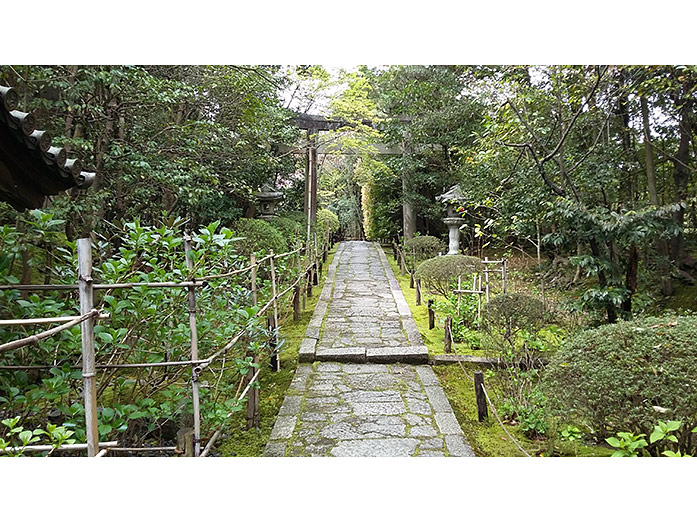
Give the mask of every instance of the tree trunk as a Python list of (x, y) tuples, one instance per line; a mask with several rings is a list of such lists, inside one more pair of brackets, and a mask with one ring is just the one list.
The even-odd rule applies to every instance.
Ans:
[[(657, 188), (653, 146), (651, 139), (648, 102), (646, 97), (641, 96), (640, 102), (643, 124), (644, 140), (644, 144), (646, 159), (646, 164), (647, 184), (650, 203), (655, 206), (659, 206), (659, 201)], [(669, 267), (662, 261), (668, 256), (668, 247), (667, 242), (660, 237), (656, 243), (656, 249), (661, 260), (660, 264), (662, 293), (666, 296), (672, 295), (674, 290)]]
[[(673, 174), (675, 189), (675, 202), (684, 204), (688, 196), (688, 186), (690, 179), (690, 175), (687, 165), (689, 161), (689, 148), (692, 134), (690, 118), (691, 102), (683, 99), (683, 104), (680, 110), (679, 137), (680, 135), (678, 150), (673, 160), (674, 165)], [(673, 261), (679, 264), (683, 257), (684, 249), (682, 231), (678, 235), (673, 237), (671, 244), (671, 256)], [(674, 220), (678, 226), (683, 227), (684, 223), (685, 208), (681, 206), (678, 210), (674, 212)]]

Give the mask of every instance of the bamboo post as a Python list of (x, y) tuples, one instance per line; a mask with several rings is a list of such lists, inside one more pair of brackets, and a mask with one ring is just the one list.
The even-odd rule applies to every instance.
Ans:
[[(97, 409), (96, 364), (94, 341), (94, 317), (90, 317), (81, 323), (82, 353), (82, 370), (85, 411), (87, 453), (89, 457), (95, 457), (99, 451), (99, 441)], [(89, 238), (82, 238), (77, 240), (78, 262), (78, 278), (80, 309), (81, 316), (89, 313), (93, 308), (94, 297), (93, 292), (91, 244)]]
[(445, 320), (444, 325), (444, 349), (445, 353), (452, 353), (452, 317), (448, 316)]
[[(489, 264), (485, 264), (484, 275), (485, 273), (485, 293), (486, 303), (488, 303), (490, 298), (489, 277)], [(485, 262), (488, 262), (488, 257), (485, 257)]]
[(488, 418), (488, 412), (486, 399), (485, 394), (483, 388), (484, 384), (483, 371), (474, 371), (474, 383), (477, 406), (478, 416), (479, 423)]
[(429, 330), (430, 330), (434, 329), (435, 325), (435, 314), (433, 310), (434, 299), (428, 299), (427, 304), (428, 312), (428, 316)]
[(477, 310), (477, 317), (478, 321), (481, 321), (481, 308), (482, 302), (481, 304), (482, 290), (482, 280), (481, 273), (478, 277), (477, 294), (477, 300), (478, 304), (477, 305), (478, 309)]
[[(301, 276), (303, 272), (302, 269), (303, 264), (302, 261), (301, 253), (299, 250), (298, 255), (297, 263), (298, 267), (298, 279), (307, 281), (305, 278), (301, 279)], [(299, 288), (301, 292), (302, 298), (302, 310), (304, 310), (306, 305), (306, 298), (304, 290), (299, 283)], [(296, 248), (300, 249), (300, 243), (301, 242), (297, 241)], [(307, 250), (304, 251), (307, 252)]]
[[(194, 433), (194, 457), (200, 456), (200, 410), (199, 387), (198, 374), (193, 366), (192, 368), (192, 393)], [(191, 361), (198, 360), (198, 343), (196, 313), (196, 308), (195, 287), (189, 286), (188, 291), (189, 319), (190, 328), (191, 350)], [(193, 264), (191, 244), (191, 237), (187, 234), (184, 239), (186, 266), (189, 273), (188, 277), (193, 280), (193, 273), (192, 275)]]
[(257, 280), (257, 261), (256, 256), (253, 252), (250, 257), (250, 264), (251, 268), (250, 273), (250, 288), (252, 299), (253, 306), (256, 306), (258, 303)]
[(502, 292), (505, 294), (507, 290), (507, 267), (506, 258), (502, 259)]
[[(259, 390), (255, 387), (250, 387), (247, 399), (246, 419), (247, 423), (246, 425), (247, 429), (255, 428), (259, 428)], [(259, 364), (259, 354), (251, 354), (249, 350), (249, 340), (245, 338), (245, 343), (248, 347), (246, 352), (248, 356), (252, 356), (254, 363)], [(249, 384), (253, 378), (254, 373), (252, 368), (248, 373), (245, 381)]]
[(421, 282), (420, 278), (417, 278), (415, 282), (416, 294), (416, 306), (421, 305)]
[(404, 254), (402, 249), (401, 248), (399, 252), (400, 256), (400, 266), (401, 274), (403, 277), (406, 273), (406, 266)]
[[(271, 249), (270, 267), (271, 273), (271, 279), (273, 299), (273, 323), (272, 328), (277, 330), (278, 322), (278, 305), (276, 296), (277, 292), (275, 262), (274, 253)], [(275, 340), (276, 336), (275, 331), (272, 336), (273, 340), (271, 347), (272, 347), (271, 362), (270, 361), (271, 369), (275, 372), (280, 370), (280, 359), (276, 350), (277, 344)]]

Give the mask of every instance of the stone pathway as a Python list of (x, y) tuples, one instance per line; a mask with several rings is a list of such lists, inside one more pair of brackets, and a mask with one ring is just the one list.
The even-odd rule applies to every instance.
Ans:
[(265, 456), (474, 456), (462, 432), (437, 377), (427, 364), (428, 354), (402, 293), (382, 250), (378, 245), (366, 242), (343, 242), (339, 246), (300, 351), (300, 363), (278, 416), (265, 451)]

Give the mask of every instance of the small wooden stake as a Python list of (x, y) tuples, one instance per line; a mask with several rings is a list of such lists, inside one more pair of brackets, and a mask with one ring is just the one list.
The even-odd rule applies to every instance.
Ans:
[(194, 430), (189, 427), (180, 429), (177, 433), (177, 449), (180, 453), (180, 457), (194, 457)]
[(427, 301), (428, 313), (429, 331), (430, 330), (434, 329), (435, 325), (435, 314), (433, 310), (434, 300), (432, 299), (428, 299)]
[[(87, 449), (88, 457), (95, 457), (99, 451), (99, 440), (97, 410), (97, 397), (95, 353), (94, 342), (94, 327), (95, 319), (91, 317), (81, 323), (82, 351), (83, 368), (82, 368), (85, 414)], [(93, 302), (92, 257), (90, 239), (82, 238), (77, 240), (78, 260), (78, 280), (81, 316), (88, 313), (93, 309)]]
[(313, 286), (317, 286), (319, 282), (318, 279), (318, 274), (317, 263), (316, 261), (313, 265), (312, 274), (312, 284)]
[[(194, 457), (200, 456), (200, 410), (199, 387), (198, 374), (192, 366), (192, 393), (194, 433)], [(191, 356), (192, 361), (198, 360), (198, 344), (197, 329), (195, 295), (195, 287), (189, 286), (188, 291), (189, 319), (190, 326)], [(189, 272), (189, 278), (194, 278), (191, 272), (193, 268), (193, 261), (191, 257), (191, 237), (187, 235), (184, 238), (185, 257), (186, 265)]]
[[(252, 386), (248, 392), (247, 397), (247, 407), (246, 411), (247, 429), (255, 428), (259, 428), (259, 391), (257, 387)], [(257, 367), (253, 367), (248, 373), (245, 379), (247, 386), (254, 376), (254, 369)], [(257, 364), (259, 363), (259, 354), (253, 354), (248, 350), (247, 355), (253, 357), (253, 362)]]
[(478, 416), (479, 423), (488, 418), (488, 412), (487, 403), (483, 388), (484, 383), (483, 372), (481, 371), (474, 371), (474, 383), (477, 406)]
[[(278, 344), (277, 339), (276, 332), (273, 332), (269, 341), (269, 345), (271, 349), (271, 356), (269, 364), (270, 369), (274, 372), (280, 371), (280, 361), (278, 353), (276, 349)], [(269, 316), (267, 321), (268, 329), (275, 331), (277, 325), (273, 316)]]
[(452, 317), (448, 316), (444, 323), (444, 349), (445, 353), (452, 353)]
[(414, 288), (415, 286), (415, 282), (414, 273), (412, 272), (410, 272), (410, 288)]
[(421, 293), (421, 282), (420, 278), (415, 279), (416, 297), (416, 306), (421, 305), (421, 298), (422, 300)]
[(293, 301), (293, 318), (294, 322), (298, 322), (301, 317), (301, 307), (300, 303), (301, 289), (300, 284), (296, 284), (294, 288)]

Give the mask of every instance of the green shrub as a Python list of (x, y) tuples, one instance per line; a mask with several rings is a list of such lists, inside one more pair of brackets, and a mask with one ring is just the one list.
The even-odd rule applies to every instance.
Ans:
[(510, 335), (521, 330), (526, 330), (530, 332), (537, 332), (543, 326), (545, 317), (545, 309), (543, 303), (536, 297), (522, 293), (509, 293), (498, 295), (490, 299), (484, 310), (489, 322), (496, 327), (506, 329)]
[(473, 273), (479, 272), (482, 268), (482, 264), (479, 258), (461, 255), (448, 255), (446, 256), (440, 256), (426, 260), (419, 265), (415, 274), (416, 278), (420, 278), (423, 284), (432, 292), (439, 294), (447, 298), (451, 293), (453, 289), (457, 288), (458, 277), (462, 277), (463, 284), (467, 282), (467, 278)]
[(270, 223), (282, 233), (289, 247), (294, 247), (296, 239), (304, 239), (305, 236), (303, 226), (300, 222), (289, 218), (276, 216), (271, 219)]
[(441, 253), (447, 252), (447, 246), (442, 240), (436, 237), (427, 235), (423, 236), (417, 236), (405, 242), (404, 247), (405, 259), (412, 270), (414, 269), (413, 264), (414, 256), (417, 263), (437, 256)]
[(245, 238), (234, 243), (238, 253), (247, 256), (253, 253), (268, 253), (272, 250), (277, 253), (285, 253), (288, 246), (283, 234), (278, 228), (265, 220), (243, 218), (234, 223), (232, 229), (236, 236)]
[(680, 449), (689, 448), (689, 433), (697, 424), (697, 316), (679, 316), (667, 315), (608, 325), (580, 333), (564, 344), (548, 365), (544, 379), (544, 388), (556, 411), (567, 416), (586, 420), (600, 437), (622, 430), (648, 434), (660, 420), (678, 420), (684, 422), (678, 440), (685, 442)]
[(318, 234), (324, 234), (328, 226), (330, 233), (334, 233), (338, 232), (340, 225), (339, 220), (337, 215), (331, 211), (327, 209), (317, 209), (317, 230)]

